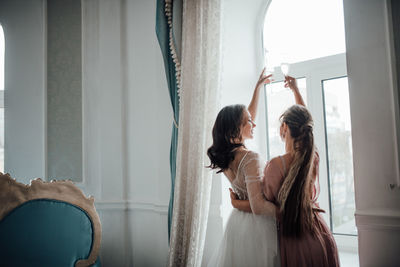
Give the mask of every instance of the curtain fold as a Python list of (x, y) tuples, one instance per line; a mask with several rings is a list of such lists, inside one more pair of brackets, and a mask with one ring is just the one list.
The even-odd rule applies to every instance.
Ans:
[(182, 36), (181, 87), (179, 113), (179, 130), (177, 152), (174, 206), (171, 229), (169, 261), (169, 266), (201, 266), (208, 216), (212, 178), (212, 172), (205, 167), (210, 164), (206, 152), (212, 141), (211, 134), (212, 128), (219, 106), (219, 101), (221, 62), (221, 0), (183, 0)]
[(173, 112), (173, 120), (170, 151), (170, 176), (171, 181), (170, 198), (168, 212), (168, 238), (170, 238), (170, 232), (171, 228), (174, 194), (176, 171), (176, 160), (178, 137), (178, 126), (177, 122), (179, 121), (179, 98), (178, 93), (179, 89), (180, 65), (175, 48), (175, 43), (172, 25), (172, 0), (157, 0), (156, 15), (156, 33), (162, 54), (163, 58), (169, 93)]

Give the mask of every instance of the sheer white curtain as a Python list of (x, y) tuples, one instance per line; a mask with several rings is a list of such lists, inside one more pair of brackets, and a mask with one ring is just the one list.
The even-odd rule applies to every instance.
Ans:
[(221, 0), (183, 0), (182, 32), (182, 46), (180, 106), (179, 128), (177, 158), (177, 172), (175, 184), (175, 194), (170, 243), (169, 266), (200, 266), (204, 247), (208, 215), (211, 186), (211, 170), (204, 167), (210, 163), (205, 152), (212, 142), (211, 134), (212, 128), (219, 106), (219, 101), (221, 62)]

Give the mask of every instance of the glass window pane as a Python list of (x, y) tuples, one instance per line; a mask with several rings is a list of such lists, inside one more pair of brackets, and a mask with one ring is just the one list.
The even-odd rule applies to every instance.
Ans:
[(345, 52), (345, 40), (343, 6), (343, 0), (306, 0), (302, 1), (296, 0), (272, 0), (267, 11), (264, 23), (264, 48), (268, 51), (267, 64), (268, 68), (279, 66), (282, 62), (293, 63), (333, 55)]
[[(0, 91), (1, 89), (0, 95), (1, 93), (0, 101), (3, 101), (4, 97), (4, 64), (5, 46), (5, 42), (3, 29), (0, 23)], [(0, 108), (0, 172), (4, 173), (4, 108)], [(4, 107), (4, 103), (0, 103), (0, 107)]]
[(0, 172), (4, 173), (4, 108), (0, 108)]
[(331, 198), (331, 220), (332, 232), (339, 234), (346, 234), (357, 235), (354, 216), (355, 210), (353, 167), (353, 165), (350, 112), (348, 84), (347, 76), (323, 81), (324, 101), (326, 130), (328, 159), (330, 192)]
[[(280, 126), (279, 118), (286, 109), (291, 106), (295, 104), (294, 96), (290, 89), (284, 88), (284, 82), (277, 82), (266, 86), (266, 102), (268, 121), (268, 137), (269, 157), (271, 158), (280, 155), (285, 154), (285, 149), (284, 144), (281, 140), (279, 132)], [(299, 89), (302, 95), (305, 102), (307, 97), (306, 94), (306, 78), (301, 78), (297, 80)]]
[(5, 46), (5, 42), (3, 29), (0, 23), (0, 90), (4, 90), (4, 64)]

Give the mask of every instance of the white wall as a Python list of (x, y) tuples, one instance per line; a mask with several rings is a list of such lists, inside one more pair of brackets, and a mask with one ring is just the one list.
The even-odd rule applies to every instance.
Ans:
[(27, 1), (23, 0), (5, 0), (0, 2), (0, 22), (3, 26), (5, 38), (5, 152), (5, 171), (27, 184), (31, 178), (46, 177), (46, 115), (46, 48), (45, 0), (39, 0)]
[(400, 192), (399, 187), (391, 190), (389, 184), (396, 184), (398, 180), (399, 161), (396, 141), (399, 128), (396, 128), (392, 78), (391, 73), (391, 57), (389, 33), (387, 25), (386, 6), (386, 1), (376, 0), (344, 0), (345, 26), (346, 31), (347, 63), (349, 82), (354, 168), (356, 207), (356, 220), (359, 236), (359, 253), (361, 266), (393, 266), (398, 265), (398, 253), (400, 245)]
[(101, 255), (104, 266), (162, 266), (166, 263), (168, 251), (167, 222), (167, 209), (170, 187), (169, 160), (169, 151), (172, 121), (172, 115), (161, 54), (155, 34), (155, 1), (133, 0), (120, 1), (94, 0), (83, 1), (84, 9), (84, 109), (85, 179), (85, 190), (97, 196), (97, 206), (102, 219), (103, 233), (102, 250)]
[[(253, 91), (263, 67), (264, 58), (263, 58), (262, 35), (265, 12), (270, 1), (254, 0), (249, 4), (239, 0), (232, 1), (224, 1), (223, 12), (223, 53), (222, 76), (222, 90), (221, 105), (224, 106), (238, 103), (248, 105), (252, 97)], [(263, 158), (266, 158), (266, 144), (264, 94), (263, 89), (260, 95), (259, 109), (255, 123), (261, 127), (255, 127), (255, 139), (251, 146), (260, 153)]]
[[(168, 252), (167, 210), (170, 188), (169, 153), (172, 120), (172, 113), (161, 54), (155, 33), (155, 15), (156, 1), (140, 0), (82, 0), (83, 60), (83, 182), (78, 185), (88, 195), (94, 195), (96, 206), (102, 222), (102, 236), (101, 259), (103, 266), (166, 266)], [(46, 1), (41, 0), (0, 1), (0, 20), (4, 29), (6, 41), (6, 130), (6, 170), (20, 181), (28, 183), (30, 178), (45, 177), (46, 87)]]

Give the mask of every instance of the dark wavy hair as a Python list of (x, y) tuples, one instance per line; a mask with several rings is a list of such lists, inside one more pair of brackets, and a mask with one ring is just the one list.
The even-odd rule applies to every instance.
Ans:
[(287, 175), (280, 189), (278, 196), (278, 200), (282, 217), (281, 222), (281, 228), (283, 236), (297, 237), (301, 236), (305, 232), (313, 232), (314, 217), (312, 203), (312, 185), (313, 183), (311, 170), (313, 165), (314, 153), (313, 119), (309, 111), (304, 106), (294, 105), (285, 111), (280, 118), (281, 122), (286, 124), (290, 130), (291, 137), (294, 139), (294, 157)]
[(239, 146), (245, 146), (241, 143), (234, 143), (233, 141), (237, 139), (241, 140), (240, 126), (243, 124), (243, 118), (244, 112), (246, 108), (244, 105), (238, 104), (224, 107), (218, 114), (212, 131), (213, 145), (207, 150), (207, 154), (210, 159), (211, 163), (208, 167), (212, 169), (219, 169), (217, 173), (223, 172), (228, 168), (230, 163), (234, 160), (235, 155), (235, 151)]

